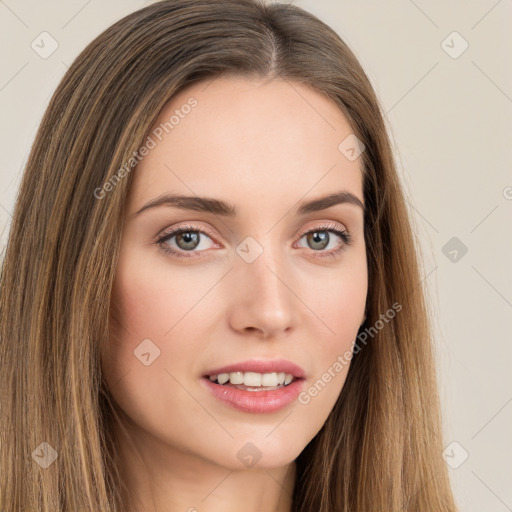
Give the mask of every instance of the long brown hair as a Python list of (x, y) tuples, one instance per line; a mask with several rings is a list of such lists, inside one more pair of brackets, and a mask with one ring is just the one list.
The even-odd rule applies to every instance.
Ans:
[[(442, 456), (443, 442), (431, 334), (415, 240), (380, 107), (369, 80), (352, 52), (331, 28), (304, 10), (289, 4), (266, 4), (261, 0), (163, 0), (130, 14), (107, 29), (85, 48), (64, 76), (48, 106), (31, 151), (17, 199), (0, 280), (1, 417), (0, 504), (1, 511), (123, 511), (112, 433), (115, 410), (101, 373), (101, 354), (109, 336), (110, 298), (122, 232), (124, 203), (135, 171), (126, 171), (106, 197), (98, 199), (98, 188), (110, 180), (143, 144), (163, 105), (185, 86), (223, 74), (284, 79), (306, 84), (335, 101), (366, 148), (362, 155), (365, 225), (369, 286), (364, 329), (372, 328), (395, 303), (401, 310), (354, 354), (344, 387), (324, 426), (297, 458), (296, 483), (293, 498), (293, 512), (350, 512), (377, 511), (452, 512), (456, 510)], [(45, 468), (35, 462), (38, 456), (51, 463)]]

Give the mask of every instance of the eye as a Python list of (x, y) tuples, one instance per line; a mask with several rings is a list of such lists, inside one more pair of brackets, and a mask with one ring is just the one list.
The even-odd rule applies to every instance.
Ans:
[[(324, 224), (316, 227), (304, 233), (301, 237), (301, 239), (305, 237), (308, 245), (315, 252), (319, 253), (317, 257), (329, 257), (334, 258), (343, 250), (352, 243), (351, 234), (345, 229), (339, 229), (338, 224)], [(333, 241), (330, 233), (334, 234), (337, 238), (343, 240), (340, 242), (334, 242), (334, 249), (327, 251), (323, 250), (330, 245)]]
[[(156, 244), (165, 252), (174, 256), (186, 258), (197, 257), (192, 254), (186, 254), (188, 253), (199, 252), (194, 250), (197, 249), (201, 243), (203, 237), (211, 239), (211, 238), (204, 230), (194, 226), (183, 226), (165, 234), (157, 240)], [(173, 244), (169, 244), (170, 240), (176, 238)]]
[[(212, 236), (205, 230), (196, 226), (189, 225), (185, 225), (166, 233), (155, 242), (164, 252), (180, 258), (184, 258), (203, 257), (194, 253), (204, 253), (208, 247), (196, 251), (200, 246), (204, 238), (212, 240)], [(346, 246), (350, 245), (352, 241), (350, 233), (346, 230), (340, 229), (337, 224), (325, 224), (316, 227), (302, 234), (300, 239), (305, 237), (310, 248), (321, 257), (336, 257)], [(334, 234), (341, 242), (335, 243), (333, 249), (325, 252), (325, 248), (329, 246), (333, 240), (330, 234)], [(214, 242), (212, 246), (219, 246)]]

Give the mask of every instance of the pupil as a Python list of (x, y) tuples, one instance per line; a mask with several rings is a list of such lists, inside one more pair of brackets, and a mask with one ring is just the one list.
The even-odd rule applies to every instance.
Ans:
[(320, 247), (316, 247), (321, 249), (325, 248), (328, 244), (329, 240), (329, 236), (327, 232), (326, 231), (323, 231), (319, 232), (314, 232), (309, 235), (309, 239), (313, 239), (313, 243), (320, 243)]
[[(177, 242), (180, 247), (184, 249), (192, 249), (196, 247), (198, 243), (199, 235), (200, 234), (196, 233), (188, 231), (189, 232), (184, 232), (178, 235), (177, 236)], [(184, 241), (185, 243), (185, 247), (181, 247), (180, 241)]]

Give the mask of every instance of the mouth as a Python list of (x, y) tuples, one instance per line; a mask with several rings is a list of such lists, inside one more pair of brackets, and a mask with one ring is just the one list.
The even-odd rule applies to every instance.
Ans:
[(305, 385), (306, 374), (301, 367), (287, 360), (251, 360), (209, 370), (201, 378), (205, 390), (212, 394), (215, 399), (227, 406), (248, 413), (269, 413), (276, 412), (292, 404), (303, 389)]
[(289, 373), (281, 372), (264, 373), (235, 371), (216, 374), (206, 375), (202, 378), (208, 379), (211, 382), (222, 386), (235, 388), (240, 390), (256, 392), (277, 390), (288, 386), (298, 380), (304, 380), (301, 378)]

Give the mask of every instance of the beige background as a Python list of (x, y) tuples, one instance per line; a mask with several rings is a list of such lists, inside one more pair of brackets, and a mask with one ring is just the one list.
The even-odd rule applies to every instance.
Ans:
[[(512, 440), (512, 380), (510, 376), (512, 328), (512, 180), (510, 146), (512, 141), (511, 0), (432, 1), (408, 0), (369, 1), (297, 0), (293, 3), (305, 8), (333, 26), (355, 52), (372, 81), (384, 107), (397, 154), (400, 170), (424, 252), (424, 274), (433, 307), (447, 447), (445, 454), (459, 505), (464, 512), (512, 512)], [(113, 22), (150, 2), (127, 0), (53, 0), (42, 2), (31, 0), (0, 0), (0, 39), (3, 62), (0, 71), (1, 150), (0, 193), (0, 249), (4, 247), (21, 174), (40, 119), (54, 89), (68, 66), (88, 42)], [(30, 45), (46, 30), (59, 46), (48, 58), (42, 58)], [(47, 38), (45, 48), (51, 48)]]

